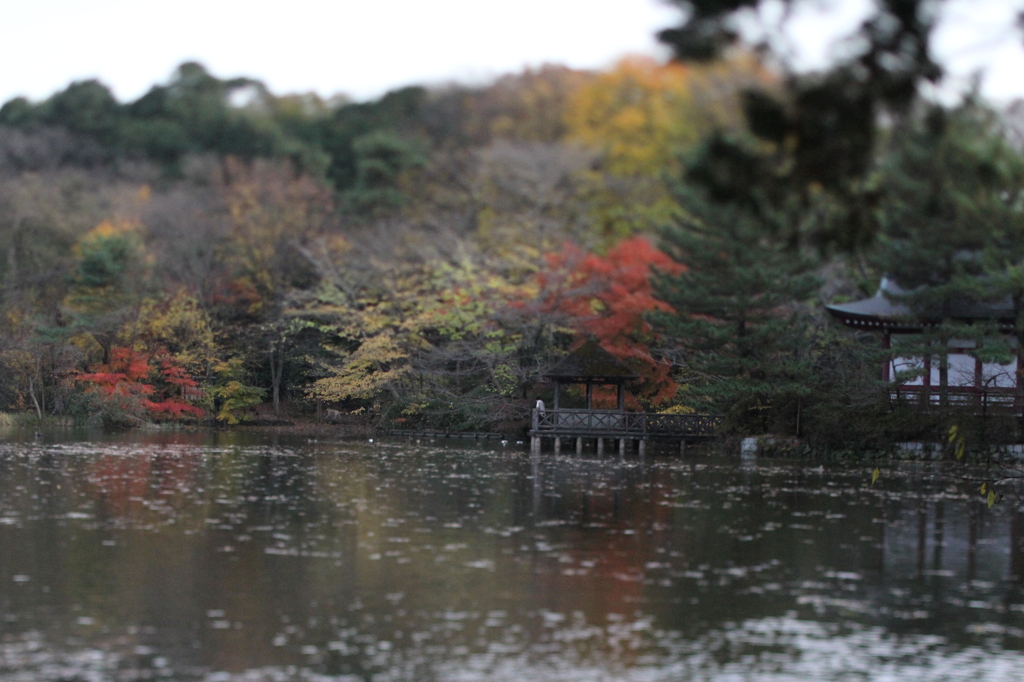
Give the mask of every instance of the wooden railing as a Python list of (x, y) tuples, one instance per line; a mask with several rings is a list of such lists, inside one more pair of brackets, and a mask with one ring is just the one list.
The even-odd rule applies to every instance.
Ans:
[(656, 414), (645, 414), (646, 426), (649, 433), (667, 436), (693, 436), (708, 437), (714, 435), (722, 423), (724, 418), (718, 415), (704, 415), (700, 414), (682, 415)]
[(533, 432), (537, 435), (559, 435), (592, 437), (656, 438), (660, 437), (693, 438), (705, 438), (713, 436), (722, 421), (722, 417), (713, 415), (676, 415), (604, 410), (566, 409), (540, 411), (535, 409), (533, 413)]
[(905, 385), (890, 387), (890, 399), (919, 405), (923, 404), (935, 407), (943, 406), (943, 394), (947, 406), (957, 408), (974, 408), (980, 410), (988, 410), (1019, 413), (1024, 405), (1024, 394), (1020, 388), (1012, 387), (992, 387), (952, 386), (943, 389), (938, 386)]

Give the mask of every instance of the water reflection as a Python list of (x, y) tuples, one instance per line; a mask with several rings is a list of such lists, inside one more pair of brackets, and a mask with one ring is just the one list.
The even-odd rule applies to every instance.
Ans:
[(517, 451), (443, 448), (402, 443), (318, 443), (199, 433), (0, 445), (0, 680), (93, 679), (592, 680), (864, 678), (1016, 680), (1024, 662), (1023, 515), (1005, 504), (990, 510), (926, 468), (909, 466), (870, 488), (864, 469), (706, 458), (533, 457)]

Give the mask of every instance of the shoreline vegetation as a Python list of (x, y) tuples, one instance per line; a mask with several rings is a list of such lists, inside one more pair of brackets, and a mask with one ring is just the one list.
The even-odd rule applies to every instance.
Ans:
[[(467, 442), (466, 432), (446, 432), (433, 430), (407, 431), (396, 434), (369, 419), (358, 416), (332, 421), (300, 413), (278, 418), (272, 415), (233, 425), (192, 422), (157, 422), (114, 428), (69, 417), (45, 416), (41, 422), (33, 413), (0, 413), (0, 437), (14, 433), (45, 438), (47, 434), (137, 432), (140, 436), (150, 432), (155, 435), (232, 433), (309, 439), (313, 442), (342, 442), (355, 439), (382, 442), (458, 446)], [(652, 442), (647, 450), (653, 456), (690, 459), (709, 453), (727, 454), (745, 459), (755, 458), (828, 462), (859, 463), (868, 466), (884, 466), (886, 462), (912, 461), (970, 467), (981, 465), (999, 468), (1015, 476), (1024, 461), (1024, 444), (992, 444), (967, 450), (960, 458), (949, 440), (928, 442), (922, 441), (892, 442), (885, 446), (830, 448), (816, 447), (804, 439), (768, 434), (754, 437), (727, 435), (690, 445), (686, 455), (680, 455), (677, 444)], [(529, 440), (522, 430), (514, 432), (477, 434), (469, 442), (516, 451), (529, 451)], [(619, 458), (617, 454), (598, 455), (588, 448), (582, 457)], [(563, 456), (576, 457), (574, 453), (567, 451)], [(626, 459), (637, 459), (635, 452)]]
[[(972, 98), (952, 107), (922, 106), (872, 142), (863, 215), (838, 202), (842, 188), (815, 180), (790, 196), (791, 149), (765, 129), (747, 124), (754, 110), (787, 102), (789, 83), (743, 51), (699, 65), (630, 58), (601, 73), (551, 66), (502, 77), (483, 87), (407, 88), (363, 104), (273, 93), (251, 79), (222, 80), (191, 62), (135, 102), (118, 102), (99, 81), (81, 81), (39, 103), (18, 99), (0, 105), (0, 410), (44, 423), (52, 419), (121, 428), (163, 423), (235, 425), (321, 415), (394, 429), (520, 433), (537, 398), (553, 403), (545, 372), (585, 341), (594, 340), (639, 378), (627, 385), (627, 411), (724, 414), (723, 438), (772, 437), (817, 452), (883, 452), (896, 442), (943, 442), (955, 426), (960, 452), (1024, 441), (1020, 418), (894, 402), (879, 369), (892, 355), (928, 356), (948, 384), (954, 352), (988, 365), (1009, 366), (1024, 328), (1024, 302), (1011, 329), (939, 319), (898, 349), (885, 348), (878, 333), (843, 328), (828, 317), (823, 305), (870, 297), (884, 276), (900, 282), (908, 309), (926, 310), (960, 299), (1024, 301), (1018, 273), (1024, 250), (1024, 158), (1005, 115)], [(869, 222), (870, 236), (840, 248), (826, 236), (845, 231), (853, 218)], [(926, 371), (910, 364), (891, 379), (912, 384)], [(594, 407), (615, 406), (615, 392), (594, 388)], [(574, 388), (562, 397), (564, 408), (580, 407), (587, 398)]]

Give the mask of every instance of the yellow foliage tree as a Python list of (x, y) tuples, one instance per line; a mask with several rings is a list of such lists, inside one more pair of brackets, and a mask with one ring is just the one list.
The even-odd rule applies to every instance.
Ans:
[(122, 341), (133, 346), (140, 352), (151, 352), (158, 348), (166, 350), (177, 365), (186, 369), (193, 377), (200, 378), (209, 376), (211, 367), (219, 361), (219, 352), (209, 315), (194, 295), (186, 290), (180, 290), (175, 294), (158, 299), (149, 297), (143, 301), (137, 318), (122, 330)]
[(648, 57), (628, 57), (575, 92), (566, 110), (567, 137), (598, 151), (602, 158), (597, 167), (581, 176), (581, 201), (590, 207), (590, 224), (607, 245), (634, 232), (650, 230), (669, 221), (676, 208), (661, 178), (681, 172), (681, 156), (715, 128), (740, 130), (744, 125), (741, 101), (742, 92), (753, 85), (770, 86), (774, 78), (750, 55), (740, 54), (726, 60), (706, 65), (662, 64)]
[(494, 319), (496, 309), (515, 296), (519, 289), (488, 267), (465, 258), (457, 262), (435, 262), (419, 265), (397, 266), (379, 273), (372, 288), (363, 288), (354, 296), (328, 282), (306, 306), (293, 312), (294, 316), (318, 327), (327, 340), (325, 347), (331, 358), (321, 364), (327, 375), (313, 383), (308, 390), (310, 397), (328, 402), (372, 398), (385, 392), (399, 397), (398, 388), (415, 378), (414, 360), (417, 355), (430, 352), (438, 343), (462, 341), (469, 338), (484, 339), (484, 344), (500, 343), (489, 323)]
[(611, 172), (624, 175), (641, 174), (649, 175), (674, 163), (674, 154), (694, 143), (700, 135), (694, 125), (694, 107), (690, 89), (690, 68), (677, 63), (662, 65), (650, 58), (630, 57), (621, 61), (612, 69), (575, 92), (566, 111), (566, 119), (569, 137), (601, 149), (605, 154), (605, 168)]
[(618, 175), (657, 175), (668, 169), (679, 169), (679, 155), (715, 128), (737, 128), (743, 125), (740, 97), (742, 91), (754, 85), (770, 85), (774, 79), (751, 55), (740, 54), (728, 60), (706, 65), (662, 64), (648, 57), (627, 57), (613, 68), (574, 92), (566, 111), (568, 137), (604, 151), (603, 169)]

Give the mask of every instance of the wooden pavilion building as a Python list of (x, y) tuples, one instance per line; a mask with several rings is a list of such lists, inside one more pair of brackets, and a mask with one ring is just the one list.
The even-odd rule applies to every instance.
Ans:
[[(1019, 414), (1022, 407), (1017, 355), (1010, 364), (984, 363), (977, 355), (978, 341), (971, 339), (950, 339), (944, 353), (921, 355), (919, 344), (916, 351), (901, 352), (901, 347), (909, 348), (908, 336), (919, 334), (948, 320), (967, 323), (994, 323), (999, 332), (1008, 334), (1014, 331), (1013, 305), (1009, 299), (993, 302), (954, 300), (934, 309), (915, 312), (899, 299), (909, 293), (890, 278), (883, 278), (874, 296), (855, 302), (825, 306), (829, 313), (848, 327), (879, 332), (882, 336), (882, 347), (890, 350), (881, 368), (882, 379), (890, 385), (890, 398), (925, 405), (954, 405), (1009, 409)], [(902, 379), (910, 374), (914, 378)]]
[[(554, 396), (552, 409), (534, 409), (530, 436), (532, 453), (540, 453), (543, 438), (553, 438), (554, 453), (560, 453), (564, 439), (574, 441), (576, 453), (582, 453), (585, 440), (594, 440), (596, 452), (600, 455), (604, 453), (606, 441), (617, 442), (620, 455), (632, 449), (635, 442), (640, 455), (644, 454), (648, 439), (679, 440), (681, 453), (688, 442), (712, 437), (722, 418), (710, 415), (667, 415), (625, 411), (625, 388), (627, 383), (639, 379), (637, 375), (593, 340), (588, 340), (543, 376), (554, 383)], [(578, 409), (562, 407), (563, 386), (584, 385), (586, 408)], [(594, 409), (594, 387), (616, 386), (616, 409)]]

